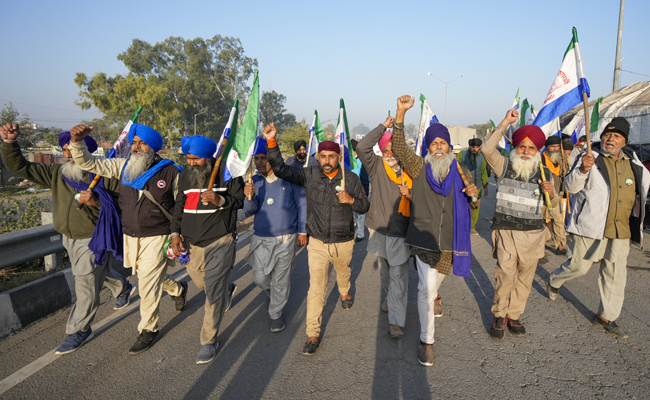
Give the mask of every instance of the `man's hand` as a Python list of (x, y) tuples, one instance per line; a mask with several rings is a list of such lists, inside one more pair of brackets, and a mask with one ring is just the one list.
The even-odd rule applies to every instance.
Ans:
[(585, 174), (589, 172), (590, 168), (594, 165), (594, 159), (593, 154), (586, 154), (582, 156), (582, 164), (579, 169), (581, 173)]
[(520, 117), (518, 111), (514, 109), (510, 109), (506, 114), (506, 115), (500, 125), (506, 127), (513, 123), (518, 122)]
[(415, 98), (408, 95), (400, 96), (397, 100), (397, 108), (398, 112), (400, 111), (404, 112), (413, 107), (415, 99)]
[(181, 235), (180, 237), (175, 237), (171, 239), (171, 244), (172, 250), (174, 254), (176, 257), (180, 257), (182, 252), (185, 252), (185, 248), (183, 243), (184, 239)]
[(216, 205), (218, 205), (219, 204), (221, 200), (221, 196), (216, 194), (213, 190), (209, 190), (204, 192), (201, 194), (201, 201), (204, 203), (212, 203)]
[(489, 195), (488, 191), (488, 187), (485, 187), (484, 190), (484, 197), (487, 197)]
[(6, 125), (0, 126), (0, 137), (4, 140), (8, 141), (12, 141), (16, 140), (20, 133), (19, 125), (15, 123), (14, 124), (8, 123), (4, 124)]
[(245, 184), (244, 193), (247, 199), (249, 196), (253, 196), (254, 198), (255, 193), (255, 189), (254, 184), (250, 181)]
[(401, 195), (407, 198), (408, 199), (410, 199), (411, 195), (411, 189), (408, 188), (407, 185), (398, 185), (399, 190)]
[(71, 138), (71, 142), (80, 142), (82, 141), (84, 137), (89, 135), (93, 129), (93, 127), (87, 127), (84, 125), (79, 124), (81, 125), (77, 125), (70, 130)]
[(554, 198), (553, 183), (549, 181), (544, 181), (538, 180), (538, 182), (541, 186), (541, 188), (544, 193), (548, 193), (551, 200)]
[(395, 118), (388, 116), (386, 120), (382, 125), (387, 129), (389, 129), (393, 127), (393, 125)]
[(353, 198), (345, 191), (341, 191), (337, 193), (337, 198), (338, 196), (339, 203), (346, 204), (352, 204), (353, 202)]
[(462, 192), (466, 193), (470, 198), (473, 197), (473, 196), (478, 197), (478, 190), (475, 184), (471, 184), (463, 189)]
[(307, 235), (305, 234), (298, 234), (297, 239), (297, 243), (298, 247), (301, 247), (306, 245), (307, 243)]
[(269, 123), (263, 130), (263, 134), (266, 140), (275, 140), (277, 132), (277, 130), (273, 123)]
[(78, 201), (83, 204), (90, 206), (95, 206), (97, 203), (98, 198), (96, 194), (93, 192), (89, 190), (84, 190), (86, 191), (81, 191), (80, 194)]

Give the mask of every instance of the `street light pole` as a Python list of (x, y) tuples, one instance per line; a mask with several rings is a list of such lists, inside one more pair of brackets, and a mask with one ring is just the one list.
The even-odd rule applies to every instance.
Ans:
[(437, 79), (445, 84), (445, 105), (444, 118), (443, 122), (446, 127), (446, 120), (447, 102), (447, 92), (448, 84), (453, 82), (465, 76), (463, 75), (462, 75), (448, 82), (444, 81), (441, 79), (433, 75), (430, 72), (427, 74)]
[(201, 112), (194, 115), (194, 135), (196, 135), (196, 119), (197, 115), (199, 115), (203, 114), (207, 112), (207, 110), (202, 112)]
[(613, 87), (613, 91), (616, 91), (619, 87), (619, 82), (621, 67), (621, 58), (620, 58), (622, 38), (623, 21), (624, 9), (624, 0), (620, 0), (620, 5), (618, 30), (615, 65)]

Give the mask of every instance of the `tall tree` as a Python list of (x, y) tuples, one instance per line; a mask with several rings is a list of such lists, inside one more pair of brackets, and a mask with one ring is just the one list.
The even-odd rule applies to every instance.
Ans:
[(193, 134), (195, 114), (197, 134), (218, 138), (226, 123), (234, 99), (238, 97), (242, 116), (250, 89), (246, 83), (257, 66), (257, 60), (246, 56), (239, 39), (217, 35), (210, 39), (197, 38), (189, 40), (178, 37), (172, 37), (153, 45), (135, 38), (130, 47), (117, 57), (129, 70), (128, 74), (111, 77), (101, 72), (90, 78), (83, 73), (76, 73), (75, 82), (81, 90), (77, 105), (85, 110), (94, 105), (105, 114), (105, 121), (108, 126), (125, 124), (139, 106), (144, 106), (138, 122), (151, 126), (164, 136), (166, 146), (174, 145), (182, 134)]
[(279, 134), (283, 134), (286, 128), (296, 125), (296, 118), (294, 114), (288, 113), (284, 106), (286, 100), (285, 96), (274, 90), (270, 92), (263, 92), (260, 102), (260, 116), (261, 122), (265, 125), (274, 122)]
[(289, 127), (285, 127), (282, 134), (277, 136), (280, 149), (286, 157), (294, 155), (294, 149), (293, 144), (299, 140), (304, 140), (309, 146), (309, 131), (310, 125), (303, 119), (300, 121), (295, 123)]

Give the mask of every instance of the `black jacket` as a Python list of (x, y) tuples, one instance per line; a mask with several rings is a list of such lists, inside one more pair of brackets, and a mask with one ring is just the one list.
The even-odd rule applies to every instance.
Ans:
[(339, 203), (335, 188), (341, 184), (341, 172), (340, 168), (335, 177), (331, 179), (322, 172), (319, 164), (305, 168), (299, 168), (288, 166), (284, 163), (278, 146), (267, 148), (268, 159), (275, 174), (282, 179), (305, 187), (305, 193), (307, 200), (307, 223), (306, 228), (308, 235), (327, 243), (339, 243), (353, 240), (355, 236), (353, 213), (364, 214), (369, 210), (369, 201), (358, 176), (351, 171), (345, 171), (345, 189), (354, 200), (352, 205)]

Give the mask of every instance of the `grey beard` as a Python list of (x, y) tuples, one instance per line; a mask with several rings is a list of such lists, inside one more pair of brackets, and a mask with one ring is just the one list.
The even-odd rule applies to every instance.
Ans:
[(450, 151), (442, 157), (436, 157), (430, 153), (425, 156), (425, 162), (430, 166), (432, 174), (436, 181), (441, 182), (446, 178), (449, 173), (450, 167), (453, 161), (454, 157), (453, 153)]
[(560, 150), (556, 151), (548, 151), (547, 154), (549, 158), (554, 164), (558, 164), (562, 162), (562, 155)]
[(205, 166), (187, 166), (190, 172), (192, 188), (196, 186), (200, 189), (204, 189), (204, 188), (209, 182), (211, 176), (212, 170), (212, 163), (209, 159)]
[(512, 151), (509, 156), (510, 162), (511, 160), (513, 170), (516, 174), (516, 178), (524, 180), (528, 180), (540, 161), (541, 157), (538, 151), (535, 156), (526, 160), (522, 159), (520, 155), (515, 152), (517, 151)]
[(395, 157), (383, 157), (383, 159), (386, 163), (393, 171), (397, 172), (401, 171), (401, 168), (399, 164), (399, 160), (398, 158), (394, 156)]
[(123, 177), (125, 181), (131, 181), (142, 175), (145, 171), (146, 172), (152, 163), (155, 157), (155, 153), (152, 149), (150, 151), (141, 155), (133, 153), (131, 153), (130, 157), (126, 166), (123, 173)]
[(83, 170), (75, 163), (67, 162), (62, 165), (61, 170), (62, 175), (74, 181), (83, 182), (88, 176), (87, 172)]

